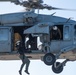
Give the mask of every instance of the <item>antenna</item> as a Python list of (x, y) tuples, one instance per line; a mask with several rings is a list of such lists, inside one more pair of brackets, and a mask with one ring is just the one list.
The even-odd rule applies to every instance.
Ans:
[(72, 18), (73, 17), (71, 17), (67, 19), (66, 23), (70, 21)]
[(50, 15), (52, 16), (57, 13), (55, 12)]

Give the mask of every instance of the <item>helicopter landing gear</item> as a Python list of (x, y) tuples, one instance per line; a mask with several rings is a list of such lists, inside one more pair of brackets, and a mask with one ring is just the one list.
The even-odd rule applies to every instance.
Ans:
[(52, 66), (52, 70), (54, 73), (58, 73), (57, 74), (62, 72), (65, 65), (69, 60), (70, 59), (67, 59), (61, 63), (59, 62), (55, 62)]
[(45, 64), (50, 66), (50, 64), (51, 66), (54, 62), (55, 64), (56, 58), (52, 53), (48, 53), (44, 55), (43, 60)]
[(63, 65), (59, 62), (57, 62), (53, 64), (52, 67), (52, 71), (55, 73), (61, 73), (63, 70)]

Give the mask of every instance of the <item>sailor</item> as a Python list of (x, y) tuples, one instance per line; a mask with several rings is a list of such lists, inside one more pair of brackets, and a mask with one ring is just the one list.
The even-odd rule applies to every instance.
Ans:
[(56, 26), (53, 26), (51, 30), (51, 40), (60, 40), (61, 38), (61, 33), (60, 29)]
[(16, 44), (17, 49), (19, 54), (19, 56), (22, 61), (21, 68), (20, 66), (19, 74), (22, 75), (22, 70), (25, 64), (26, 64), (25, 71), (28, 75), (29, 74), (28, 70), (30, 62), (30, 60), (25, 56), (23, 47), (22, 46), (22, 42), (21, 41), (17, 41)]

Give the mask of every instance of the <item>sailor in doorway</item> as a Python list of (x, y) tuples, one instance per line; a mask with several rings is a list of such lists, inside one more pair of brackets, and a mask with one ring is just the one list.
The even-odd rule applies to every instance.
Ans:
[(51, 40), (60, 40), (62, 36), (61, 33), (60, 29), (56, 26), (53, 26), (50, 32), (51, 32), (50, 36), (51, 34)]
[(22, 46), (22, 42), (21, 41), (17, 41), (16, 44), (17, 49), (19, 54), (20, 59), (22, 60), (22, 64), (19, 71), (19, 74), (22, 75), (22, 70), (25, 64), (26, 64), (25, 71), (28, 75), (29, 74), (28, 70), (30, 62), (30, 60), (25, 56), (23, 47)]

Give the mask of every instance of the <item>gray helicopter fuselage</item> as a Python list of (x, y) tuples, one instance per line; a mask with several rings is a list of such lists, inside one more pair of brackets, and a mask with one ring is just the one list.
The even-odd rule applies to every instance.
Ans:
[[(43, 46), (42, 47), (44, 48), (41, 48), (45, 51), (47, 50), (47, 52), (57, 53), (66, 52), (73, 50), (75, 50), (76, 48), (76, 28), (75, 30), (76, 23), (75, 21), (64, 18), (51, 15), (48, 15), (36, 14), (32, 12), (22, 12), (20, 13), (15, 13), (0, 15), (0, 31), (0, 36), (2, 40), (0, 40), (1, 41), (0, 44), (0, 52), (11, 52), (13, 48), (13, 27), (17, 27), (18, 29), (19, 25), (21, 27), (27, 27), (29, 28), (25, 28), (23, 32), (23, 34), (32, 34), (33, 38), (36, 35), (40, 37), (40, 41), (41, 41)], [(50, 32), (51, 34), (50, 30), (51, 26), (52, 26), (55, 25), (61, 28), (62, 34), (62, 38), (59, 40), (50, 40)], [(3, 36), (2, 38), (2, 33), (3, 31)], [(46, 46), (47, 48), (46, 50), (45, 48)], [(27, 19), (32, 18), (29, 20)], [(3, 30), (2, 32), (1, 30), (3, 29)], [(4, 40), (2, 39), (4, 37)], [(6, 36), (7, 34), (7, 37), (4, 36)]]

